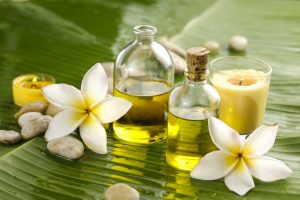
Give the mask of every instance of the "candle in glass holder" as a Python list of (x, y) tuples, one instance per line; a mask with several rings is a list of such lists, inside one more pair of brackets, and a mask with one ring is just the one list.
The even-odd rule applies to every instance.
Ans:
[(221, 98), (219, 118), (241, 134), (248, 134), (254, 130), (263, 123), (269, 87), (270, 78), (272, 69), (268, 64), (260, 60), (242, 57), (224, 57), (212, 61), (210, 65), (210, 79), (213, 85), (217, 90)]
[(16, 77), (13, 81), (12, 86), (13, 93), (13, 97), (15, 104), (19, 106), (23, 106), (29, 103), (38, 101), (42, 101), (46, 103), (47, 103), (47, 100), (43, 97), (42, 92), (42, 87), (55, 83), (55, 79), (51, 76), (46, 74), (42, 74), (36, 73), (38, 74), (27, 74)]

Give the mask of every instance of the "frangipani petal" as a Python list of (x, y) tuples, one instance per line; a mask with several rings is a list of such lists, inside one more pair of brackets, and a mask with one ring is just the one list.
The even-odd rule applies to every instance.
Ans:
[(71, 133), (84, 121), (87, 116), (86, 114), (69, 110), (63, 110), (54, 117), (50, 122), (48, 129), (45, 134), (45, 137), (47, 141), (61, 137), (65, 136)]
[(292, 174), (292, 171), (287, 165), (280, 161), (276, 159), (270, 157), (264, 156), (257, 156), (250, 158), (246, 158), (246, 162), (253, 176), (261, 180), (266, 182), (270, 182), (278, 180), (287, 178), (288, 176)]
[(225, 153), (221, 151), (214, 151), (205, 155), (199, 162), (191, 172), (190, 174), (192, 178), (195, 178), (205, 180), (213, 180), (221, 178), (228, 174), (236, 165), (238, 161), (239, 161), (237, 156), (232, 156)]
[(99, 154), (106, 154), (107, 152), (107, 137), (106, 132), (102, 125), (99, 122), (93, 115), (94, 114), (90, 114), (89, 116), (80, 127), (80, 134), (83, 141), (88, 148), (95, 152)]
[(245, 163), (243, 159), (240, 159), (240, 160), (236, 166), (225, 178), (225, 183), (228, 188), (241, 196), (245, 194), (250, 190), (255, 187), (255, 185), (252, 177), (250, 172)]
[(88, 70), (83, 79), (81, 87), (81, 91), (86, 103), (87, 103), (88, 108), (91, 108), (97, 104), (102, 100), (103, 100), (107, 93), (108, 87), (108, 81), (106, 73), (100, 63), (97, 63)]
[(70, 85), (64, 84), (52, 84), (54, 85), (50, 85), (43, 87), (42, 92), (43, 92), (43, 96), (52, 104), (61, 108), (65, 108), (79, 111), (82, 111), (85, 107), (81, 92), (76, 88)]
[(95, 106), (92, 111), (96, 118), (102, 123), (109, 123), (119, 119), (121, 117), (128, 112), (128, 111), (132, 105), (130, 102), (124, 99), (117, 97), (111, 97), (105, 99)]
[(233, 129), (220, 120), (216, 118), (212, 117), (210, 117), (208, 121), (209, 129), (210, 134), (213, 142), (219, 149), (230, 154), (231, 154), (235, 155), (240, 153), (243, 147), (243, 141), (238, 132)]
[(273, 145), (275, 141), (278, 127), (278, 125), (272, 125), (266, 126), (268, 125), (262, 125), (249, 135), (250, 136), (246, 139), (244, 147), (243, 154), (248, 155), (262, 155), (269, 151)]

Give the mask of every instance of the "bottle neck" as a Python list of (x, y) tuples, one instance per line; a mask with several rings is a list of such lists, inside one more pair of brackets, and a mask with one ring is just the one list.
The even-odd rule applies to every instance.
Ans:
[(208, 70), (206, 70), (202, 71), (193, 73), (188, 71), (185, 71), (185, 79), (189, 81), (195, 83), (199, 83), (197, 82), (201, 83), (206, 82), (208, 76), (206, 71)]
[(141, 35), (137, 34), (136, 37), (136, 41), (140, 43), (145, 43), (143, 44), (148, 43), (150, 43), (154, 41), (155, 37), (154, 35), (149, 35), (151, 36), (147, 35)]
[(191, 85), (195, 87), (200, 86), (201, 87), (205, 84), (207, 84), (207, 79), (206, 79), (202, 81), (196, 81), (190, 80), (186, 78), (185, 77), (184, 84), (190, 85), (191, 87)]
[(138, 25), (133, 28), (134, 35), (135, 34), (136, 35), (136, 39), (138, 42), (145, 43), (150, 43), (154, 41), (157, 30), (155, 27), (148, 25)]

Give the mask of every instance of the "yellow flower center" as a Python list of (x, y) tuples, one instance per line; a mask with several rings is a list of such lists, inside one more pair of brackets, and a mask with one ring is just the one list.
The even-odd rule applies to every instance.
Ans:
[(88, 108), (87, 108), (84, 110), (86, 114), (88, 114), (92, 111)]
[(244, 154), (240, 153), (238, 154), (237, 155), (238, 159), (240, 159), (244, 156), (242, 155)]

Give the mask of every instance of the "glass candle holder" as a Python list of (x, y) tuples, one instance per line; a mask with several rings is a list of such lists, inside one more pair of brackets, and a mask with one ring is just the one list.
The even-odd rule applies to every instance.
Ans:
[(209, 77), (211, 82), (218, 92), (221, 98), (220, 105), (219, 118), (241, 134), (248, 134), (254, 130), (263, 123), (271, 75), (272, 69), (270, 65), (261, 60), (244, 57), (223, 57), (214, 60), (211, 62), (209, 67), (210, 73)]
[(42, 87), (55, 83), (55, 78), (46, 74), (36, 73), (34, 74), (27, 74), (16, 77), (13, 81), (12, 84), (13, 95), (14, 103), (19, 106), (23, 106), (29, 103), (38, 101), (42, 101), (46, 103), (47, 103), (47, 100), (43, 97), (42, 92)]

